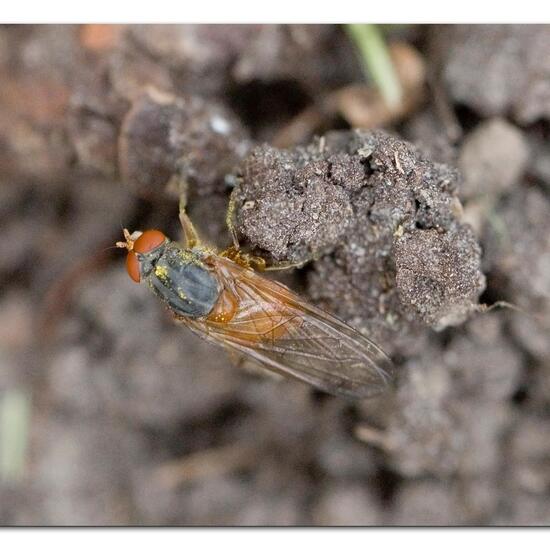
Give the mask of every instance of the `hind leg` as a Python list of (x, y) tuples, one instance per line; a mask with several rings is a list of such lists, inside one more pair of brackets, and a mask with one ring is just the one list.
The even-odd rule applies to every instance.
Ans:
[[(261, 271), (279, 271), (296, 268), (300, 268), (304, 266), (307, 262), (308, 261), (296, 262), (282, 261), (270, 265), (266, 265)], [(264, 263), (265, 265), (265, 260), (262, 258), (260, 258)]]
[(244, 267), (249, 267), (261, 272), (272, 271), (278, 271), (301, 267), (307, 262), (278, 262), (270, 265), (269, 266), (264, 258), (243, 252), (241, 249), (232, 245), (222, 252), (220, 255), (227, 258)]

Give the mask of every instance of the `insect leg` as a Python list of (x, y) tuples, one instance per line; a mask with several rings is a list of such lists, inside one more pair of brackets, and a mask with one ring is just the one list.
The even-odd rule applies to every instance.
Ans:
[(236, 186), (231, 193), (227, 210), (226, 215), (226, 224), (231, 235), (233, 243), (233, 248), (237, 251), (241, 248), (238, 240), (237, 233), (234, 223), (234, 217), (236, 205), (236, 196), (235, 192), (237, 188)]
[(261, 272), (266, 271), (273, 271), (289, 269), (303, 266), (306, 262), (281, 262), (267, 267), (265, 259), (260, 257), (242, 253), (240, 251), (240, 244), (238, 240), (237, 233), (234, 222), (234, 218), (236, 206), (236, 191), (239, 188), (236, 186), (231, 193), (226, 215), (226, 223), (234, 244), (221, 254), (244, 266), (251, 266), (256, 270)]
[[(288, 269), (296, 268), (300, 268), (304, 266), (308, 261), (297, 262), (283, 261), (282, 262), (278, 262), (272, 265), (266, 266), (266, 264), (263, 268), (259, 268), (260, 271), (280, 271)], [(265, 264), (265, 260), (264, 263)]]
[(270, 271), (280, 271), (288, 269), (297, 268), (302, 267), (307, 261), (297, 262), (283, 261), (268, 265), (265, 259), (261, 257), (248, 254), (241, 254), (242, 257), (244, 257), (247, 264), (254, 268), (256, 270), (261, 272)]
[(179, 217), (184, 233), (186, 243), (184, 244), (188, 248), (192, 248), (200, 244), (200, 240), (197, 232), (193, 224), (187, 214), (185, 208), (185, 200), (180, 198), (180, 204)]

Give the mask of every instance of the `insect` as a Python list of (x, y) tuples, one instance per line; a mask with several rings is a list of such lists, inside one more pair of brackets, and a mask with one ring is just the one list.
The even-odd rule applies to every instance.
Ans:
[(185, 246), (170, 240), (161, 231), (154, 229), (131, 233), (124, 229), (124, 241), (116, 243), (117, 247), (127, 249), (126, 270), (134, 282), (145, 282), (173, 313), (176, 318), (205, 339), (251, 358), (267, 369), (300, 380), (328, 393), (355, 399), (370, 397), (383, 391), (391, 384), (394, 370), (392, 362), (377, 345), (339, 319), (308, 303), (286, 286), (260, 275), (256, 270), (266, 270), (265, 261), (241, 252), (232, 226), (234, 245), (220, 253), (202, 243), (184, 209), (179, 213), (186, 240)]

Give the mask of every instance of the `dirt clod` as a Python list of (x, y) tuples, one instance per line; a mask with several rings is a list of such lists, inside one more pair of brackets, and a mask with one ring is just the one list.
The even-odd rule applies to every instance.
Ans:
[(368, 330), (398, 332), (404, 326), (420, 322), (440, 328), (463, 321), (476, 302), (485, 284), (480, 269), (480, 249), (470, 230), (460, 222), (460, 204), (457, 197), (458, 175), (451, 167), (429, 161), (412, 145), (383, 132), (355, 131), (329, 134), (307, 146), (284, 151), (265, 146), (254, 150), (241, 165), (239, 186), (235, 193), (237, 229), (247, 242), (274, 261), (304, 262), (318, 258), (309, 275), (308, 289), (312, 297), (344, 318)]
[(119, 162), (123, 178), (131, 185), (146, 193), (161, 194), (173, 176), (180, 178), (191, 186), (192, 191), (200, 195), (224, 190), (224, 177), (245, 153), (248, 148), (246, 133), (236, 118), (223, 106), (207, 102), (197, 97), (177, 97), (151, 89), (136, 101), (126, 117), (122, 126)]
[[(390, 114), (343, 25), (2, 25), (0, 39), (0, 525), (547, 525), (550, 517), (550, 299), (549, 26), (380, 26), (392, 52), (400, 41), (397, 71), (413, 69), (405, 83), (406, 108)], [(126, 276), (123, 252), (112, 248), (125, 226), (134, 231), (156, 227), (175, 240), (181, 235), (176, 184), (187, 190), (188, 212), (205, 243), (222, 249), (232, 241), (224, 222), (230, 194), (235, 185), (235, 224), (244, 247), (272, 262), (305, 262), (302, 268), (267, 274), (363, 331), (393, 357), (397, 374), (394, 388), (377, 398), (353, 402), (329, 396), (291, 380), (232, 365), (237, 359), (180, 327), (152, 294)], [(5, 476), (8, 456), (17, 457), (21, 478)], [(513, 308), (485, 310), (479, 303), (509, 302)], [(385, 126), (379, 130), (352, 129), (363, 124)]]
[(441, 64), (443, 79), (450, 94), (457, 103), (466, 105), (485, 116), (510, 115), (523, 124), (532, 123), (538, 119), (550, 117), (550, 61), (547, 54), (550, 47), (550, 25), (445, 25), (435, 27), (432, 36), (432, 48), (437, 52), (435, 61)]
[(463, 184), (460, 191), (461, 197), (470, 198), (476, 196), (497, 196), (508, 189), (516, 183), (526, 167), (529, 155), (529, 150), (521, 131), (511, 124), (502, 119), (494, 118), (483, 123), (467, 136), (461, 148), (458, 165), (463, 175)]
[(481, 251), (471, 230), (466, 226), (452, 234), (447, 233), (443, 235), (436, 230), (425, 230), (406, 235), (396, 240), (394, 248), (396, 267), (396, 284), (401, 303), (424, 322), (442, 328), (462, 322), (472, 310), (485, 283), (484, 277), (480, 271), (480, 261)]

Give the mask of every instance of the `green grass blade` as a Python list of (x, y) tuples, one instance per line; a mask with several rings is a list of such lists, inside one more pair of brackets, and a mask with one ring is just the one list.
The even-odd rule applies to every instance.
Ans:
[(370, 24), (347, 24), (346, 30), (356, 46), (360, 54), (365, 70), (371, 77), (383, 96), (388, 106), (394, 107), (400, 104), (402, 100), (402, 88), (397, 75), (386, 44), (378, 25)]
[(30, 399), (26, 394), (19, 390), (12, 389), (4, 393), (0, 398), (0, 482), (5, 483), (11, 483), (19, 481), (24, 473), (29, 432), (30, 410)]

